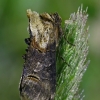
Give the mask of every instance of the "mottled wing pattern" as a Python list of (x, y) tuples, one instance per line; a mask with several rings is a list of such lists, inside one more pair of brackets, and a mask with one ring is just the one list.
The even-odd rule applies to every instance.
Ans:
[(54, 97), (56, 89), (56, 48), (58, 44), (59, 36), (61, 32), (60, 26), (61, 22), (61, 20), (58, 14), (57, 13), (51, 14), (46, 13), (40, 14), (34, 11), (33, 13), (30, 9), (28, 10), (27, 11), (27, 15), (29, 19), (29, 27), (28, 29), (30, 34), (30, 38), (25, 39), (25, 41), (28, 45), (28, 49), (25, 50), (27, 51), (26, 54), (24, 56), (25, 61), (22, 75), (20, 83), (20, 89), (19, 87), (20, 92), (21, 100), (54, 100)]

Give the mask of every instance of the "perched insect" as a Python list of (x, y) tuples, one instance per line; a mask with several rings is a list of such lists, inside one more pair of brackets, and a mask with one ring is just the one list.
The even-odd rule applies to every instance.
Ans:
[(29, 25), (28, 30), (29, 28), (30, 37), (26, 39), (25, 40), (25, 41), (28, 45), (28, 49), (25, 50), (27, 51), (26, 54), (24, 56), (25, 61), (22, 75), (20, 83), (20, 87), (19, 88), (20, 92), (21, 100), (54, 100), (54, 97), (56, 89), (56, 46), (57, 48), (59, 38), (61, 31), (60, 24), (61, 26), (61, 19), (57, 13), (51, 14), (46, 13), (40, 14), (34, 11), (33, 13), (30, 9), (28, 10), (27, 11), (27, 15), (29, 19)]

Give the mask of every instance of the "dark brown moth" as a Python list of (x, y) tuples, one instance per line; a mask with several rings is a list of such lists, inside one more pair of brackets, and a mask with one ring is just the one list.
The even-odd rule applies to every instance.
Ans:
[(20, 92), (21, 100), (54, 100), (54, 97), (56, 89), (56, 46), (57, 48), (59, 38), (61, 31), (60, 24), (61, 26), (61, 19), (57, 13), (51, 14), (46, 13), (40, 14), (34, 11), (33, 12), (29, 9), (28, 11), (27, 9), (27, 15), (29, 19), (29, 25), (28, 29), (30, 34), (30, 37), (26, 39), (25, 40), (25, 41), (28, 45), (28, 49), (26, 49), (26, 53), (24, 56), (25, 61), (22, 75), (20, 85), (20, 89), (19, 87)]

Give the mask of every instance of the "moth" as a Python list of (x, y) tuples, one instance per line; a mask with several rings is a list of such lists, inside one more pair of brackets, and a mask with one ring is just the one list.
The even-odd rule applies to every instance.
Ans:
[(59, 15), (57, 13), (51, 14), (46, 13), (40, 14), (34, 11), (32, 12), (29, 8), (27, 11), (27, 16), (29, 20), (29, 26), (28, 28), (30, 36), (29, 38), (25, 39), (26, 44), (28, 44), (28, 49), (26, 49), (26, 53), (24, 56), (25, 61), (24, 64), (22, 75), (20, 82), (19, 90), (20, 92), (21, 100), (54, 100), (54, 97), (56, 89), (56, 50), (61, 32), (61, 27), (60, 29), (61, 23), (61, 19)]

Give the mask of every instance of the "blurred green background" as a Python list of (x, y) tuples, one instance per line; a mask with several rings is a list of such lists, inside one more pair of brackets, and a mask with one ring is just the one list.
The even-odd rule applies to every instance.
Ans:
[(30, 8), (35, 11), (40, 12), (38, 13), (46, 12), (50, 13), (54, 12), (58, 12), (62, 18), (63, 24), (64, 22), (64, 20), (69, 18), (70, 14), (77, 11), (78, 7), (82, 4), (84, 5), (84, 10), (88, 5), (88, 13), (89, 15), (88, 24), (90, 27), (89, 33), (90, 33), (89, 43), (90, 49), (88, 58), (92, 61), (91, 62), (85, 74), (81, 83), (81, 89), (84, 89), (85, 99), (83, 100), (100, 100), (100, 1), (98, 0), (0, 0), (0, 100), (20, 100), (18, 88), (19, 82), (23, 67), (23, 64), (24, 62), (21, 56), (25, 53), (25, 50), (27, 46), (24, 42), (24, 39), (29, 36), (27, 31), (28, 21), (26, 14), (26, 10)]

